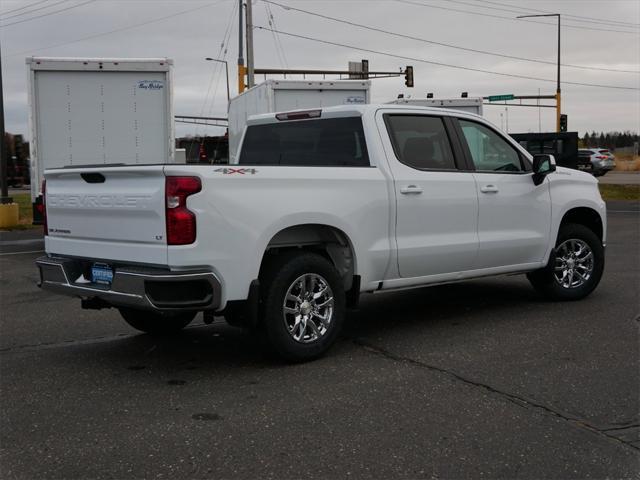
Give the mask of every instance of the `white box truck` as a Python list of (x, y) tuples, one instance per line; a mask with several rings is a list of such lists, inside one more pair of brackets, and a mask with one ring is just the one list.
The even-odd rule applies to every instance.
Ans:
[(175, 159), (172, 83), (173, 60), (166, 58), (58, 58), (30, 57), (25, 60), (28, 66), (31, 143), (31, 193), (34, 204), (34, 224), (39, 222), (41, 211), (41, 184), (44, 169), (99, 164), (152, 164), (173, 163)]
[(286, 80), (268, 80), (247, 90), (230, 101), (228, 114), (229, 126), (229, 163), (236, 163), (239, 144), (249, 116), (253, 115), (300, 109), (355, 104), (370, 104), (370, 90), (371, 82), (367, 80), (332, 80), (328, 81)]
[(452, 109), (476, 114), (482, 116), (483, 112), (483, 101), (482, 97), (469, 97), (465, 98), (399, 98), (387, 103), (392, 104), (417, 106), (434, 107)]

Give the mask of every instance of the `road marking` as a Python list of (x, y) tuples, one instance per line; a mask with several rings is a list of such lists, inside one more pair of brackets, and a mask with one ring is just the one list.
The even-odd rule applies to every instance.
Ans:
[(43, 250), (36, 250), (32, 251), (17, 252), (5, 253), (0, 253), (0, 257), (1, 256), (15, 255), (24, 254), (41, 253), (45, 251)]

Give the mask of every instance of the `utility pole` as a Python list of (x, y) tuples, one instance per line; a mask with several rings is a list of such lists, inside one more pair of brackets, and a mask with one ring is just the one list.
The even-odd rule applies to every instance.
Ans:
[(8, 165), (7, 158), (7, 153), (5, 137), (4, 108), (3, 97), (2, 74), (2, 66), (1, 51), (0, 53), (0, 191), (1, 189), (0, 198), (0, 204), (6, 204), (13, 203), (12, 198), (8, 196), (8, 188), (7, 169)]
[(538, 14), (536, 15), (524, 15), (516, 17), (517, 18), (548, 17), (557, 17), (557, 77), (556, 100), (556, 131), (561, 132), (561, 86), (560, 77), (561, 55), (561, 14)]
[(557, 78), (556, 101), (557, 106), (556, 113), (556, 131), (559, 132), (561, 131), (561, 89), (560, 74), (561, 38), (561, 17), (559, 13), (557, 16), (558, 23), (557, 26), (557, 43), (558, 41), (557, 50)]
[[(539, 129), (539, 133), (541, 133), (541, 110), (539, 106), (538, 109), (538, 117)], [(538, 89), (538, 96), (540, 96), (540, 89)], [(540, 100), (538, 97), (537, 103), (540, 104)]]
[(247, 62), (247, 87), (250, 88), (255, 85), (254, 76), (254, 55), (252, 11), (252, 0), (247, 0), (246, 7), (246, 40)]
[(238, 78), (238, 93), (242, 93), (245, 89), (245, 79), (246, 69), (244, 64), (243, 51), (243, 0), (238, 0), (239, 4), (239, 8), (238, 12), (239, 16), (239, 25), (238, 32), (239, 36), (238, 57), (238, 62), (237, 60), (238, 68), (237, 76)]
[(508, 108), (509, 107), (505, 106), (505, 111), (506, 127), (506, 131), (508, 134), (509, 130), (509, 121)]

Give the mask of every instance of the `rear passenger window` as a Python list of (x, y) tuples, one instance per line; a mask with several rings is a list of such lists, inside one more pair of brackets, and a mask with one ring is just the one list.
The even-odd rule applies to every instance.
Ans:
[(368, 167), (370, 164), (363, 129), (361, 117), (348, 117), (346, 118), (332, 118), (316, 120), (286, 121), (261, 125), (254, 125), (247, 128), (240, 155), (239, 164), (244, 165), (318, 166), (339, 166)]
[(456, 168), (449, 140), (442, 119), (438, 117), (419, 115), (395, 115), (389, 114), (384, 117), (396, 156), (401, 162), (413, 168), (421, 170), (452, 170)]

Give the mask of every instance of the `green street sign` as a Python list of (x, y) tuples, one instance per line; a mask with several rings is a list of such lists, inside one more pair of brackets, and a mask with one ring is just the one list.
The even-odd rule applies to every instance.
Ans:
[(489, 96), (488, 99), (491, 102), (495, 101), (514, 100), (514, 98), (515, 98), (513, 94), (504, 94), (506, 95), (501, 95)]

